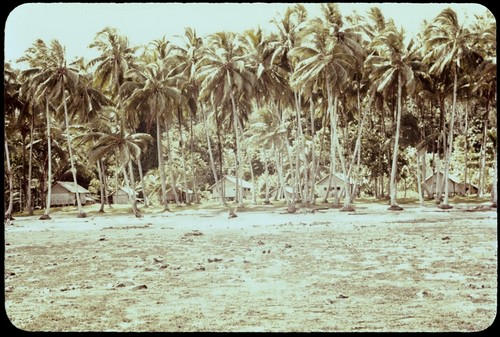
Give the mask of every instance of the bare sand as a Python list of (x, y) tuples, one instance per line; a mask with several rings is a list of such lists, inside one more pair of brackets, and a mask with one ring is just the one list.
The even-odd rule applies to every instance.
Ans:
[(295, 214), (285, 214), (279, 209), (239, 212), (237, 218), (228, 219), (227, 212), (219, 210), (203, 210), (147, 214), (139, 220), (130, 215), (95, 215), (82, 219), (72, 218), (64, 214), (52, 214), (53, 220), (40, 221), (37, 217), (18, 217), (5, 230), (5, 309), (8, 318), (16, 328), (28, 331), (245, 331), (414, 332), (480, 331), (489, 327), (497, 315), (497, 211), (486, 207), (470, 212), (476, 205), (461, 205), (445, 211), (434, 207), (405, 206), (403, 212), (387, 212), (387, 205), (356, 205), (356, 212), (346, 213), (333, 209)]

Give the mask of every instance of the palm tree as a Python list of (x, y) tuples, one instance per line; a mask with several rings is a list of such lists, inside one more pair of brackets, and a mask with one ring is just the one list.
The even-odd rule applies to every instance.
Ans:
[(445, 158), (444, 179), (445, 179), (444, 194), (444, 199), (440, 207), (445, 209), (452, 208), (449, 204), (448, 178), (451, 156), (453, 149), (453, 138), (457, 96), (458, 78), (459, 71), (475, 63), (476, 56), (476, 52), (471, 42), (471, 35), (468, 29), (459, 23), (457, 15), (450, 7), (442, 11), (425, 30), (424, 35), (426, 43), (424, 62), (432, 64), (429, 69), (430, 74), (442, 75), (445, 72), (450, 72), (453, 76), (453, 91), (451, 115), (449, 121), (448, 147)]
[[(238, 124), (239, 115), (238, 110), (239, 98), (243, 95), (250, 96), (254, 85), (254, 77), (252, 73), (245, 62), (246, 58), (242, 48), (242, 42), (235, 34), (231, 33), (220, 32), (210, 36), (210, 48), (206, 49), (203, 57), (200, 61), (200, 66), (198, 77), (201, 82), (201, 88), (200, 95), (202, 99), (210, 100), (216, 108), (220, 107), (223, 114), (227, 116), (227, 107), (230, 103), (232, 110), (232, 117), (230, 120), (230, 126), (233, 130), (236, 144), (235, 148), (236, 158), (235, 168), (236, 184), (239, 187), (240, 173), (241, 152), (240, 141), (240, 134)], [(243, 206), (241, 194), (241, 187), (236, 189), (236, 200), (239, 207)]]
[(161, 125), (163, 120), (166, 127), (168, 162), (170, 169), (172, 181), (172, 186), (175, 186), (175, 179), (173, 175), (170, 145), (169, 129), (172, 121), (176, 104), (180, 99), (180, 93), (178, 87), (178, 83), (182, 80), (182, 76), (176, 75), (167, 72), (168, 59), (153, 62), (142, 67), (134, 68), (126, 74), (133, 79), (123, 84), (122, 91), (130, 93), (125, 103), (127, 115), (139, 117), (140, 113), (149, 112), (146, 116), (149, 128), (156, 123), (156, 134), (158, 157), (158, 165), (160, 173), (162, 192), (162, 202), (166, 211), (169, 211), (166, 195), (166, 188), (164, 163), (161, 139), (162, 139)]
[(391, 19), (384, 32), (372, 43), (378, 54), (373, 54), (368, 57), (365, 63), (365, 69), (371, 69), (371, 73), (369, 77), (372, 81), (371, 91), (387, 94), (391, 88), (397, 87), (397, 104), (396, 127), (394, 138), (393, 156), (391, 169), (390, 192), (391, 197), (389, 210), (403, 210), (396, 202), (397, 193), (396, 178), (400, 131), (403, 94), (403, 87), (407, 95), (411, 94), (415, 87), (415, 82), (414, 71), (423, 70), (420, 62), (416, 61), (415, 54), (417, 51), (412, 40), (405, 49), (403, 44), (404, 36), (404, 30), (398, 31), (394, 23)]
[[(94, 162), (103, 157), (115, 154), (117, 155), (117, 166), (119, 162), (125, 173), (124, 176), (127, 184), (130, 189), (133, 192), (131, 197), (132, 211), (137, 218), (142, 216), (137, 207), (137, 202), (135, 192), (135, 180), (133, 170), (132, 162), (140, 156), (141, 152), (145, 145), (144, 143), (152, 141), (152, 137), (148, 134), (140, 133), (131, 134), (125, 131), (121, 127), (117, 127), (109, 133), (97, 132), (93, 133), (93, 135), (99, 137), (97, 142), (92, 147), (89, 152), (89, 161)], [(127, 169), (128, 171), (128, 178), (127, 175)]]
[[(69, 120), (67, 94), (71, 96), (78, 86), (79, 79), (78, 70), (67, 66), (64, 47), (56, 40), (53, 40), (49, 48), (42, 39), (38, 39), (31, 48), (26, 51), (28, 55), (20, 59), (20, 61), (28, 61), (33, 68), (24, 71), (23, 73), (28, 79), (26, 85), (30, 86), (34, 97), (45, 97), (48, 112), (49, 101), (56, 105), (56, 112), (60, 110), (60, 104), (63, 108), (68, 150), (73, 178), (76, 190), (77, 185), (77, 181), (74, 156), (71, 144), (71, 137), (69, 131)], [(87, 216), (83, 210), (79, 194), (77, 192), (76, 197), (78, 209), (78, 218)], [(49, 117), (46, 121), (50, 124)]]
[[(364, 52), (359, 44), (357, 34), (349, 29), (341, 30), (343, 24), (341, 15), (337, 5), (333, 4), (322, 4), (322, 10), (324, 18), (316, 18), (311, 21), (309, 26), (304, 31), (303, 43), (292, 51), (294, 56), (298, 56), (300, 60), (291, 79), (293, 87), (298, 88), (324, 84), (323, 89), (326, 93), (330, 118), (331, 134), (331, 176), (335, 175), (336, 150), (345, 176), (347, 172), (343, 152), (338, 141), (337, 131), (338, 101), (340, 93), (346, 85), (356, 64), (360, 63)], [(346, 197), (343, 210), (353, 210), (349, 206), (350, 200), (349, 183), (346, 179), (345, 186)]]
[(13, 205), (13, 177), (9, 151), (8, 141), (9, 137), (6, 135), (13, 134), (13, 133), (7, 131), (14, 128), (14, 121), (16, 117), (16, 112), (20, 112), (23, 108), (25, 104), (19, 94), (19, 86), (17, 73), (10, 67), (8, 63), (4, 65), (4, 110), (5, 116), (4, 143), (6, 166), (6, 172), (9, 183), (9, 205), (5, 213), (4, 219), (12, 219)]

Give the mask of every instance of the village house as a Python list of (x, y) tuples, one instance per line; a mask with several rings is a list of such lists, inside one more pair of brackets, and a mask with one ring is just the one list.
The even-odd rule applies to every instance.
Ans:
[[(334, 195), (333, 190), (335, 185), (338, 192), (343, 191), (345, 182), (347, 179), (343, 173), (335, 173), (332, 177), (332, 184), (331, 182), (329, 197), (333, 197)], [(316, 189), (318, 198), (324, 198), (327, 194), (329, 183), (329, 179), (330, 175), (326, 175), (326, 176), (319, 180), (316, 184)], [(351, 177), (349, 180), (349, 187), (351, 195), (353, 193), (355, 181)], [(344, 192), (341, 197), (346, 193)]]
[[(133, 190), (125, 186), (118, 188), (118, 191), (114, 191), (108, 196), (112, 198), (112, 200), (111, 198), (113, 204), (128, 204), (130, 203), (130, 199), (133, 194)], [(136, 191), (136, 200), (139, 202), (143, 201), (139, 198), (139, 192)]]
[[(176, 192), (180, 203), (192, 202), (194, 193), (192, 190), (186, 188), (180, 187), (176, 187)], [(166, 190), (166, 194), (167, 202), (171, 203), (175, 202), (175, 196), (173, 192), (173, 190), (170, 186), (170, 188)]]
[(75, 205), (77, 204), (76, 193), (78, 193), (80, 197), (81, 204), (85, 206), (87, 198), (90, 196), (90, 191), (89, 191), (78, 184), (76, 188), (74, 182), (64, 181), (57, 181), (52, 185), (51, 190), (51, 195), (50, 199), (51, 203), (51, 206), (58, 206)]
[[(208, 188), (212, 191), (212, 198), (217, 199), (221, 197), (222, 186), (224, 189), (224, 195), (226, 199), (230, 200), (234, 200), (236, 196), (236, 177), (227, 175), (221, 179), (213, 185)], [(238, 185), (241, 186), (242, 195), (243, 199), (250, 198), (252, 189), (252, 184), (240, 178), (238, 181)]]
[[(477, 187), (469, 183), (466, 184), (462, 182), (455, 176), (451, 174), (448, 174), (448, 196), (458, 195), (473, 194), (477, 193), (478, 189)], [(438, 183), (442, 184), (441, 190), (444, 194), (445, 183), (444, 174), (441, 170), (440, 172), (436, 172), (426, 178), (424, 182), (424, 188), (425, 192), (429, 197), (433, 197), (436, 193), (436, 179), (438, 179)]]

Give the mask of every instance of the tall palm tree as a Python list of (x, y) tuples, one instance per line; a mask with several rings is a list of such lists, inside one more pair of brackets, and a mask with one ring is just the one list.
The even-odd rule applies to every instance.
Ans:
[(235, 169), (236, 183), (236, 200), (238, 206), (242, 206), (242, 193), (239, 181), (241, 179), (240, 172), (241, 155), (240, 138), (238, 123), (239, 116), (238, 109), (239, 98), (243, 95), (250, 97), (253, 89), (254, 81), (254, 77), (246, 62), (246, 55), (243, 53), (242, 42), (239, 37), (232, 33), (221, 32), (209, 36), (210, 48), (206, 49), (203, 57), (200, 61), (200, 66), (198, 77), (201, 82), (201, 89), (200, 94), (202, 99), (210, 100), (213, 104), (215, 108), (220, 107), (224, 115), (228, 113), (227, 108), (229, 105), (232, 109), (232, 116), (230, 123), (234, 133), (236, 145), (235, 149), (236, 157)]
[(417, 50), (414, 46), (413, 40), (405, 47), (403, 42), (404, 38), (404, 30), (398, 31), (393, 21), (390, 19), (389, 24), (380, 36), (373, 43), (377, 53), (369, 56), (365, 63), (365, 69), (371, 69), (370, 78), (372, 81), (371, 91), (387, 94), (391, 88), (397, 87), (397, 104), (396, 127), (394, 138), (393, 154), (391, 170), (390, 187), (391, 204), (388, 210), (403, 210), (396, 202), (397, 188), (396, 179), (400, 132), (403, 95), (403, 88), (407, 95), (411, 94), (415, 87), (415, 80), (414, 71), (423, 71), (423, 66), (420, 62), (416, 60), (415, 54)]
[(6, 165), (5, 169), (9, 183), (9, 205), (4, 215), (4, 219), (12, 219), (13, 205), (13, 195), (14, 191), (13, 182), (13, 177), (10, 156), (8, 143), (9, 137), (7, 136), (14, 133), (7, 131), (13, 131), (16, 117), (16, 112), (18, 113), (23, 109), (25, 104), (19, 94), (19, 89), (20, 85), (18, 81), (18, 75), (10, 66), (8, 63), (4, 65), (4, 109), (5, 117), (4, 140), (4, 144)]
[(169, 129), (172, 122), (177, 102), (180, 100), (180, 92), (178, 88), (179, 81), (183, 81), (183, 77), (179, 75), (173, 75), (168, 72), (168, 65), (169, 59), (164, 59), (130, 70), (127, 74), (132, 80), (124, 83), (121, 91), (130, 93), (125, 103), (127, 114), (132, 119), (134, 115), (137, 118), (147, 112), (146, 118), (149, 127), (156, 124), (156, 134), (158, 157), (158, 165), (160, 174), (162, 193), (162, 201), (165, 210), (169, 211), (166, 195), (166, 184), (162, 144), (162, 134), (161, 127), (164, 123), (167, 134), (167, 143), (168, 163), (170, 167), (172, 182), (172, 186), (175, 186), (175, 180), (173, 175), (170, 145)]
[[(68, 150), (75, 189), (78, 186), (77, 181), (75, 163), (69, 130), (69, 124), (70, 116), (68, 113), (68, 93), (70, 98), (76, 90), (79, 80), (78, 70), (67, 65), (64, 47), (57, 40), (53, 40), (49, 48), (43, 40), (38, 39), (31, 48), (26, 51), (29, 56), (21, 58), (20, 61), (28, 61), (33, 68), (24, 71), (24, 75), (28, 77), (27, 84), (35, 90), (32, 94), (36, 97), (44, 97), (48, 107), (49, 101), (56, 106), (56, 112), (59, 111), (61, 106), (64, 114), (64, 119)], [(78, 210), (78, 218), (87, 216), (83, 210), (79, 194), (76, 192), (76, 198)]]
[(429, 73), (439, 75), (450, 71), (453, 76), (453, 91), (451, 115), (449, 119), (448, 152), (446, 152), (444, 174), (445, 183), (444, 190), (444, 199), (440, 207), (445, 209), (452, 208), (449, 204), (448, 178), (451, 156), (453, 149), (453, 138), (457, 96), (458, 78), (461, 69), (465, 69), (475, 63), (476, 53), (472, 44), (471, 34), (469, 30), (459, 23), (457, 15), (450, 7), (442, 11), (427, 27), (424, 33), (424, 37), (426, 42), (424, 62), (430, 63)]
[[(335, 175), (335, 160), (337, 151), (345, 176), (347, 172), (343, 152), (338, 141), (337, 131), (338, 103), (340, 93), (346, 85), (356, 64), (360, 63), (364, 52), (359, 44), (357, 34), (349, 29), (342, 30), (343, 22), (337, 4), (322, 4), (323, 18), (316, 18), (311, 21), (309, 26), (304, 31), (303, 43), (292, 51), (300, 60), (291, 79), (292, 87), (299, 88), (305, 86), (322, 85), (326, 93), (330, 118), (331, 134), (331, 176)], [(345, 187), (346, 196), (343, 210), (351, 210), (350, 203), (349, 182), (345, 181)]]

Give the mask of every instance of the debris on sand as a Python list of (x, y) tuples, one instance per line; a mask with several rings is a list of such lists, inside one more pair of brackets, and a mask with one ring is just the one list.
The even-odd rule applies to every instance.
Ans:
[(349, 296), (342, 293), (338, 295), (337, 298), (342, 299), (350, 298), (349, 297)]
[(221, 262), (222, 260), (222, 258), (216, 258), (212, 259), (208, 258), (208, 262), (210, 263), (215, 262)]
[(493, 208), (489, 205), (481, 205), (474, 207), (465, 209), (466, 212), (476, 212), (487, 211), (491, 211), (492, 209)]
[(105, 237), (101, 237), (97, 240), (100, 241), (106, 241), (107, 239)]
[(199, 266), (195, 267), (195, 271), (204, 271), (207, 269), (202, 265), (197, 265)]
[(259, 245), (264, 245), (265, 243), (261, 240), (260, 240), (256, 243)]
[(452, 239), (448, 236), (446, 236), (441, 239), (444, 241)]
[(165, 260), (157, 258), (153, 257), (153, 261), (157, 263), (161, 263)]
[(147, 286), (144, 284), (140, 285), (139, 285), (132, 288), (132, 290), (134, 290), (147, 289)]
[(204, 234), (198, 230), (192, 230), (192, 232), (185, 233), (184, 235), (185, 237), (192, 236), (200, 236)]
[(291, 244), (287, 243), (285, 243), (285, 248), (290, 248), (293, 246)]

